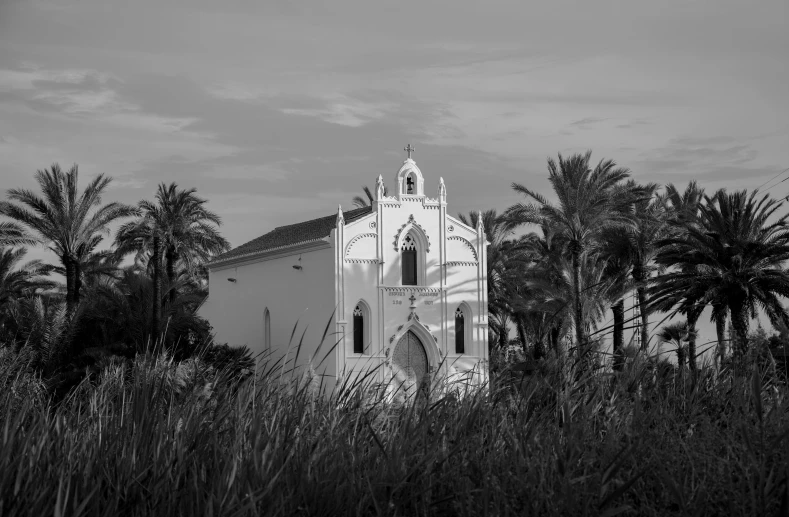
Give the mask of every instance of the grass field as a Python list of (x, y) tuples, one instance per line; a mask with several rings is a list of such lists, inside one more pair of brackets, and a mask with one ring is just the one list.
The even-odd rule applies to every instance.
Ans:
[(788, 389), (757, 372), (735, 376), (724, 371), (717, 379), (707, 370), (696, 378), (658, 380), (637, 364), (614, 376), (570, 371), (562, 383), (555, 363), (548, 363), (518, 387), (495, 379), (492, 388), (467, 393), (447, 387), (427, 402), (403, 406), (379, 402), (350, 385), (327, 397), (316, 396), (312, 385), (274, 374), (237, 382), (226, 372), (216, 371), (194, 359), (177, 365), (163, 356), (140, 356), (133, 362), (107, 365), (93, 382), (85, 382), (57, 405), (48, 400), (46, 387), (12, 352), (0, 350), (0, 515), (217, 515), (771, 515), (786, 514), (789, 507)]

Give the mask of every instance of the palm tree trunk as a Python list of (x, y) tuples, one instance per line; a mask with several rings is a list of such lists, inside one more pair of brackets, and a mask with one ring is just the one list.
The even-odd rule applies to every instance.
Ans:
[(697, 369), (696, 344), (696, 324), (701, 312), (693, 310), (688, 313), (687, 318), (688, 337), (687, 356), (689, 366), (691, 371), (695, 372)]
[(645, 281), (646, 277), (642, 263), (635, 263), (633, 270), (632, 275), (636, 285), (636, 290), (638, 301), (639, 312), (641, 320), (640, 324), (641, 350), (646, 351), (648, 347), (648, 337), (649, 333), (648, 324), (649, 315), (647, 309), (647, 298)]
[(732, 308), (730, 307), (730, 312), (732, 325), (736, 337), (733, 348), (733, 357), (739, 360), (744, 358), (748, 343), (747, 339), (748, 329), (748, 320), (747, 315), (744, 309)]
[(74, 313), (78, 303), (78, 299), (76, 294), (77, 290), (77, 286), (78, 264), (76, 260), (64, 254), (61, 258), (66, 274), (66, 300), (67, 312), (70, 318)]
[(499, 329), (499, 347), (505, 347), (508, 343), (509, 339), (508, 338), (508, 330), (506, 322), (506, 319), (502, 319), (501, 325)]
[(523, 316), (516, 316), (515, 321), (519, 339), (521, 342), (524, 354), (525, 356), (527, 353), (527, 343), (525, 326), (523, 322)]
[(582, 306), (580, 281), (581, 273), (580, 252), (573, 249), (572, 261), (573, 259), (573, 279), (575, 323), (577, 353), (581, 353), (581, 348), (585, 343), (584, 328), (583, 311)]
[(555, 325), (550, 331), (549, 339), (551, 347), (558, 356), (562, 355), (564, 351), (561, 348), (560, 343), (560, 339), (561, 327)]
[(637, 288), (637, 292), (639, 307), (639, 311), (641, 319), (641, 326), (640, 330), (641, 336), (641, 350), (646, 351), (648, 347), (649, 329), (648, 327), (649, 323), (649, 315), (647, 309), (647, 298), (646, 289), (643, 285), (642, 287)]
[(162, 277), (161, 242), (161, 238), (156, 234), (153, 239), (152, 252), (151, 260), (153, 261), (153, 282), (152, 325), (151, 334), (155, 345), (157, 337), (160, 331), (162, 310)]
[(678, 367), (680, 371), (684, 370), (686, 359), (686, 351), (681, 342), (676, 343), (677, 348), (676, 348)]
[(614, 324), (613, 329), (613, 369), (618, 371), (622, 369), (623, 357), (624, 333), (624, 321), (625, 317), (624, 300), (622, 299), (615, 303), (612, 308)]
[(715, 359), (718, 368), (722, 365), (726, 352), (726, 339), (725, 334), (726, 320), (725, 314), (715, 320), (717, 343), (717, 349), (715, 353)]
[(168, 282), (168, 299), (171, 306), (174, 303), (176, 298), (176, 292), (175, 285), (176, 281), (175, 268), (175, 263), (177, 259), (176, 253), (169, 249), (166, 252), (166, 271)]

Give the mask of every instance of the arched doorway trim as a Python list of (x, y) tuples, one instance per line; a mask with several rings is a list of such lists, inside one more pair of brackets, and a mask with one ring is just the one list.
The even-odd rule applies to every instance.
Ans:
[(436, 372), (442, 360), (442, 356), (437, 345), (437, 339), (429, 330), (426, 326), (419, 321), (418, 317), (410, 317), (406, 323), (400, 326), (395, 334), (390, 337), (388, 347), (385, 352), (387, 357), (387, 365), (391, 368), (390, 360), (395, 347), (402, 337), (409, 331), (413, 332), (421, 342), (427, 355), (430, 372)]

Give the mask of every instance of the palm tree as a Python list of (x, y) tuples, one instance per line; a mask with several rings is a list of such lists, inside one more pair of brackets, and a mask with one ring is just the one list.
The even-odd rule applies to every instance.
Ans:
[(689, 342), (691, 338), (695, 339), (696, 335), (696, 331), (689, 326), (687, 322), (677, 322), (663, 327), (658, 334), (658, 338), (661, 343), (666, 343), (674, 346), (677, 356), (679, 370), (684, 369), (687, 353), (687, 348), (685, 344)]
[(54, 287), (54, 282), (44, 279), (51, 269), (39, 260), (28, 261), (22, 267), (18, 267), (27, 252), (25, 249), (0, 249), (0, 308), (19, 298), (29, 296), (43, 289)]
[[(512, 279), (516, 286), (516, 296), (513, 302), (513, 311), (519, 324), (528, 328), (534, 340), (533, 358), (539, 359), (544, 353), (546, 339), (550, 348), (558, 352), (559, 340), (567, 332), (568, 312), (571, 305), (567, 303), (565, 276), (560, 267), (565, 249), (561, 238), (555, 238), (551, 227), (542, 227), (542, 235), (533, 232), (521, 238), (525, 260), (525, 270), (514, 272), (521, 277)], [(521, 333), (526, 334), (525, 328)]]
[(177, 265), (191, 274), (196, 275), (201, 264), (209, 260), (211, 256), (227, 250), (231, 246), (218, 232), (215, 226), (221, 224), (219, 216), (205, 208), (206, 200), (197, 197), (195, 189), (179, 190), (174, 182), (168, 186), (163, 183), (158, 186), (154, 202), (140, 201), (138, 205), (142, 217), (120, 227), (116, 236), (117, 253), (119, 257), (135, 251), (138, 260), (145, 258), (152, 273), (153, 285), (152, 329), (155, 334), (159, 332), (161, 324), (163, 269), (167, 276), (168, 300), (172, 305), (177, 296)]
[(22, 246), (28, 246), (37, 244), (36, 239), (28, 235), (22, 227), (12, 222), (0, 221), (0, 248)]
[(63, 172), (57, 163), (48, 170), (38, 170), (35, 177), (42, 191), (43, 198), (26, 189), (9, 189), (9, 199), (19, 204), (6, 201), (0, 202), (0, 213), (20, 223), (34, 234), (40, 241), (49, 243), (50, 247), (59, 257), (66, 275), (66, 291), (67, 313), (72, 316), (80, 300), (80, 275), (79, 266), (81, 259), (93, 251), (109, 231), (109, 225), (118, 219), (134, 215), (137, 211), (132, 207), (116, 202), (103, 205), (101, 197), (112, 179), (101, 174), (92, 180), (81, 194), (78, 189), (78, 168), (76, 164), (67, 172)]
[[(668, 231), (681, 236), (684, 232), (687, 225), (695, 225), (699, 214), (699, 209), (704, 198), (704, 190), (698, 186), (697, 181), (691, 181), (682, 193), (674, 184), (668, 184), (660, 198), (666, 208), (666, 221), (668, 225)], [(687, 310), (680, 311), (685, 315), (689, 331), (688, 337), (687, 356), (691, 371), (697, 370), (696, 351), (696, 341), (697, 335), (696, 324), (706, 304), (698, 303), (687, 306)], [(725, 328), (726, 316), (726, 311), (718, 310), (714, 312), (716, 324), (716, 328), (720, 328), (719, 333), (719, 347), (723, 347), (723, 328)], [(679, 298), (672, 299), (663, 298), (662, 304), (663, 308), (655, 307), (660, 310), (666, 311), (680, 302)]]
[[(355, 196), (352, 201), (354, 205), (359, 208), (367, 207), (372, 205), (375, 199), (375, 198), (370, 188), (364, 185), (362, 188), (365, 197), (359, 196)], [(386, 186), (384, 186), (384, 195), (388, 195), (388, 190)]]
[[(648, 348), (649, 332), (648, 326), (649, 314), (647, 284), (655, 269), (654, 259), (659, 249), (658, 242), (668, 236), (668, 229), (663, 201), (652, 198), (659, 185), (652, 183), (640, 187), (631, 181), (627, 183), (631, 191), (640, 193), (628, 209), (632, 217), (633, 224), (622, 228), (612, 228), (604, 232), (602, 237), (604, 242), (605, 254), (613, 258), (619, 267), (625, 267), (629, 270), (635, 284), (641, 318), (640, 329), (642, 351)], [(621, 304), (621, 310), (624, 311), (623, 298), (617, 302)], [(620, 309), (618, 306), (615, 313)]]
[(677, 235), (664, 241), (664, 250), (658, 255), (658, 262), (677, 267), (656, 279), (655, 301), (664, 307), (674, 303), (674, 313), (692, 311), (701, 304), (713, 305), (713, 318), (717, 321), (728, 312), (737, 339), (735, 353), (741, 358), (746, 348), (749, 316), (755, 318), (757, 306), (763, 310), (773, 324), (789, 323), (789, 316), (778, 297), (789, 297), (789, 276), (782, 265), (789, 257), (789, 213), (769, 222), (783, 204), (764, 195), (760, 200), (755, 199), (756, 191), (748, 195), (747, 191), (728, 193), (722, 188), (712, 197), (705, 196), (696, 224), (686, 226), (684, 235)]
[(488, 241), (487, 252), (488, 300), (488, 308), (491, 321), (496, 327), (499, 344), (506, 345), (508, 341), (508, 322), (512, 317), (511, 296), (512, 278), (515, 271), (522, 265), (525, 258), (523, 246), (516, 242), (509, 239), (512, 235), (512, 225), (507, 219), (498, 215), (495, 209), (482, 212), (471, 212), (467, 215), (458, 213), (458, 219), (464, 224), (476, 229), (481, 213), (483, 230)]
[(630, 273), (631, 265), (626, 257), (614, 254), (606, 254), (605, 259), (605, 276), (607, 280), (607, 291), (611, 305), (611, 310), (613, 318), (612, 333), (612, 354), (613, 358), (612, 365), (614, 370), (621, 370), (624, 364), (624, 332), (626, 323), (624, 301), (627, 294), (632, 292), (633, 282)]
[(6, 324), (15, 305), (21, 299), (30, 297), (44, 290), (53, 288), (55, 283), (45, 278), (49, 271), (48, 267), (38, 260), (29, 261), (19, 268), (20, 263), (26, 254), (26, 249), (0, 249), (0, 330), (5, 330)]
[(611, 228), (632, 225), (631, 219), (622, 208), (632, 199), (632, 194), (623, 183), (629, 176), (629, 170), (617, 167), (612, 160), (601, 160), (594, 169), (590, 168), (591, 150), (583, 154), (575, 154), (565, 160), (559, 153), (558, 162), (548, 158), (549, 180), (558, 199), (558, 204), (554, 205), (541, 195), (518, 183), (513, 183), (513, 189), (531, 199), (532, 203), (519, 203), (509, 208), (506, 213), (510, 220), (518, 224), (535, 224), (551, 227), (566, 240), (571, 259), (573, 298), (573, 315), (577, 345), (582, 346), (588, 342), (584, 329), (586, 319), (584, 313), (583, 302), (582, 267), (598, 250), (601, 234)]
[(139, 257), (150, 250), (150, 256), (148, 260), (148, 268), (152, 271), (151, 310), (152, 315), (150, 331), (152, 337), (158, 336), (161, 326), (162, 304), (162, 244), (163, 228), (166, 223), (164, 212), (160, 206), (147, 200), (143, 200), (138, 203), (138, 208), (141, 215), (137, 220), (124, 224), (118, 229), (115, 240), (116, 252), (120, 257), (136, 249)]
[(176, 265), (180, 264), (184, 270), (193, 276), (197, 274), (197, 269), (213, 257), (230, 249), (230, 243), (220, 235), (217, 227), (221, 225), (221, 218), (216, 214), (205, 207), (207, 200), (197, 197), (195, 188), (179, 190), (174, 182), (167, 187), (161, 184), (156, 196), (165, 213), (166, 223), (163, 238), (165, 268), (168, 281), (170, 303), (175, 302), (176, 292), (175, 287), (177, 278)]

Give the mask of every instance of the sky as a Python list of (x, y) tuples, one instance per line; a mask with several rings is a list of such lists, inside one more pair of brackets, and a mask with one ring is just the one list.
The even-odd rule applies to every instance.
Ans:
[[(380, 174), (391, 188), (408, 142), (425, 177), (427, 195), (436, 196), (439, 176), (446, 181), (450, 213), (492, 208), (500, 211), (521, 199), (510, 188), (514, 181), (548, 194), (546, 158), (592, 149), (594, 162), (607, 157), (630, 169), (635, 180), (683, 185), (695, 178), (706, 190), (755, 188), (789, 166), (789, 30), (789, 2), (778, 0), (551, 1), (547, 2), (367, 1), (298, 2), (271, 0), (0, 0), (0, 188), (34, 188), (33, 173), (56, 162), (65, 167), (77, 163), (84, 179), (103, 172), (115, 178), (105, 199), (133, 203), (151, 196), (161, 181), (195, 189), (223, 219), (222, 231), (234, 247), (279, 226), (352, 208), (351, 199)], [(789, 194), (788, 181), (769, 191), (780, 198)]]

